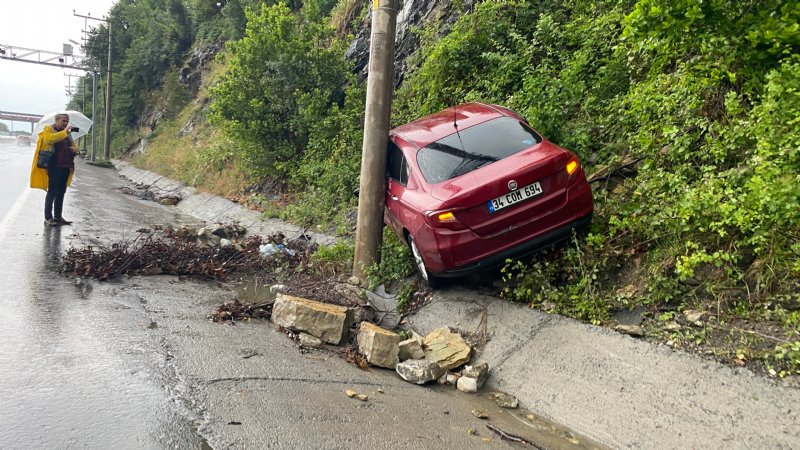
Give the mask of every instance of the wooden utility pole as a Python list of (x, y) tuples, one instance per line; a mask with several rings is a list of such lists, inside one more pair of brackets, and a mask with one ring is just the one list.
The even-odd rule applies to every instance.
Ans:
[(385, 200), (385, 180), (388, 137), (390, 122), (393, 75), (393, 62), (398, 0), (373, 0), (372, 11), (370, 53), (367, 86), (363, 145), (354, 262), (353, 269), (354, 275), (361, 280), (366, 279), (366, 270), (378, 261), (380, 244), (382, 239), (383, 215)]

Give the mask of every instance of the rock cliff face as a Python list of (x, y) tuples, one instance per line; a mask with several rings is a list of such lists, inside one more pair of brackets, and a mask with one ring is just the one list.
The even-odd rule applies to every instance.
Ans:
[[(408, 58), (419, 48), (419, 38), (413, 29), (422, 29), (429, 26), (436, 26), (438, 36), (445, 35), (461, 14), (471, 11), (475, 0), (463, 0), (458, 7), (454, 7), (451, 0), (398, 0), (398, 7), (394, 61), (395, 66), (394, 83), (395, 89), (401, 85), (408, 69)], [(344, 30), (355, 36), (346, 53), (346, 57), (354, 63), (354, 72), (358, 74), (360, 81), (365, 82), (367, 77), (367, 67), (369, 60), (369, 53), (371, 26), (371, 2), (359, 1), (360, 7), (370, 9), (355, 29)], [(189, 89), (193, 96), (197, 94), (200, 83), (202, 72), (218, 52), (224, 48), (224, 43), (217, 43), (208, 47), (194, 48), (179, 71), (180, 81)], [(164, 107), (148, 109), (142, 113), (137, 123), (139, 127), (154, 130), (165, 114)], [(354, 10), (351, 17), (358, 17), (362, 11)]]
[[(466, 0), (462, 2), (460, 8), (455, 8), (450, 0), (399, 0), (394, 58), (395, 64), (395, 89), (401, 84), (408, 69), (408, 57), (416, 51), (419, 45), (419, 38), (412, 30), (419, 29), (438, 23), (438, 35), (445, 35), (450, 27), (462, 13), (471, 11), (474, 0)], [(357, 29), (353, 31), (355, 38), (350, 45), (346, 54), (347, 58), (355, 62), (354, 71), (359, 74), (360, 81), (366, 80), (369, 57), (370, 36), (371, 30), (371, 10)], [(371, 3), (364, 6), (371, 8)]]

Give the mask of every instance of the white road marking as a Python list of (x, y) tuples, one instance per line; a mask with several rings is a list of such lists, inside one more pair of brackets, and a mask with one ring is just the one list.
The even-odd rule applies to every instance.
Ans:
[(9, 211), (0, 221), (0, 243), (3, 242), (13, 221), (17, 218), (32, 189), (27, 185), (23, 191)]

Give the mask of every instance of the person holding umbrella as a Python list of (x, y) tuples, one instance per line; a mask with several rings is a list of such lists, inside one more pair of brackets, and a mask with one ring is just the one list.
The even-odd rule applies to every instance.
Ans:
[[(77, 132), (78, 128), (71, 125), (69, 115), (62, 113), (54, 115), (54, 124), (44, 126), (38, 137), (32, 168), (30, 183), (31, 188), (43, 189), (47, 191), (45, 202), (45, 224), (51, 226), (69, 225), (73, 223), (65, 219), (62, 215), (64, 197), (67, 188), (71, 183), (72, 176), (74, 172), (74, 158), (78, 151), (69, 132)], [(40, 168), (37, 164), (40, 151), (52, 146), (52, 155), (47, 162), (46, 168)]]

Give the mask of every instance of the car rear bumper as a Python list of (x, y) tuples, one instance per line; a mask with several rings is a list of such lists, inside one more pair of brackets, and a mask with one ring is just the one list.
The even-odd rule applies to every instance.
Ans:
[(507, 232), (489, 236), (479, 236), (471, 230), (454, 230), (435, 228), (424, 226), (412, 233), (430, 274), (442, 277), (456, 277), (502, 265), (507, 259), (524, 256), (553, 243), (571, 237), (572, 230), (587, 226), (590, 222), (594, 210), (590, 185), (584, 179), (569, 187), (565, 203), (559, 207), (535, 218), (535, 219)]
[(580, 230), (588, 227), (591, 222), (593, 211), (582, 217), (547, 233), (536, 237), (523, 243), (490, 256), (474, 263), (440, 272), (433, 274), (439, 277), (459, 277), (480, 271), (490, 269), (504, 264), (507, 259), (519, 258), (528, 255), (549, 245), (568, 239), (572, 234), (573, 230)]

